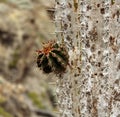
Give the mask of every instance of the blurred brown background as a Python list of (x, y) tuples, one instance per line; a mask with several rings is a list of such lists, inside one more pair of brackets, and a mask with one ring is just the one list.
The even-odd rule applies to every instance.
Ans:
[(35, 51), (40, 48), (41, 48), (42, 42), (46, 42), (47, 40), (55, 38), (55, 35), (51, 35), (54, 31), (54, 25), (52, 22), (54, 15), (52, 10), (51, 12), (51, 8), (54, 8), (54, 0), (0, 0), (0, 117), (54, 117), (54, 112), (57, 111), (56, 103), (56, 99), (54, 90), (54, 86), (49, 85), (49, 82), (56, 77), (52, 74), (48, 75), (43, 74), (37, 67), (36, 62), (37, 53)]

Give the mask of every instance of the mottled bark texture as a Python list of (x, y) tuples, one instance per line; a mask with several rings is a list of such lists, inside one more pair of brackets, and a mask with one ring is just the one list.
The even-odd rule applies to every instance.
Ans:
[(68, 50), (70, 56), (69, 61), (70, 67), (62, 77), (58, 79), (57, 84), (58, 89), (57, 90), (58, 97), (59, 101), (58, 101), (60, 112), (60, 117), (120, 117), (120, 0), (56, 0), (55, 22), (56, 30), (56, 36), (59, 43), (65, 43)]

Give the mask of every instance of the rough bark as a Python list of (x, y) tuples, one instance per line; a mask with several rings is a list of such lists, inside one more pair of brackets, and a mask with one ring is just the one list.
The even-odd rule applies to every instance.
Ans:
[(69, 55), (70, 56), (69, 63), (71, 67), (67, 71), (63, 76), (59, 78), (57, 83), (58, 87), (57, 91), (59, 102), (60, 113), (60, 117), (119, 117), (120, 115), (120, 56), (120, 29), (119, 31), (120, 25), (120, 0), (56, 0), (55, 24), (56, 28), (56, 36), (59, 43), (64, 43), (68, 49)]

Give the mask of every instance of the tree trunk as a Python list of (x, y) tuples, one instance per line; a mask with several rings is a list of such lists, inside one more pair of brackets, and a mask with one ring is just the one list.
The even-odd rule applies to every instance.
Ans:
[(120, 0), (56, 0), (55, 24), (56, 28), (56, 36), (59, 43), (64, 43), (68, 50), (69, 56), (69, 63), (71, 67), (69, 67), (64, 75), (58, 79), (57, 84), (57, 92), (59, 101), (58, 101), (60, 113), (60, 117), (120, 117)]

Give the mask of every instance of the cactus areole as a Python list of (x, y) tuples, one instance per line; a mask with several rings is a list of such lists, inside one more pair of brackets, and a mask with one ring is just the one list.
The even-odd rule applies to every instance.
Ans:
[(37, 61), (37, 65), (40, 69), (41, 70), (45, 73), (50, 73), (52, 72), (58, 74), (64, 73), (67, 67), (68, 63), (68, 61), (69, 57), (65, 47), (66, 46), (60, 45), (54, 41), (50, 41), (48, 42), (44, 44), (43, 43), (43, 48), (40, 50), (35, 51), (38, 53)]

